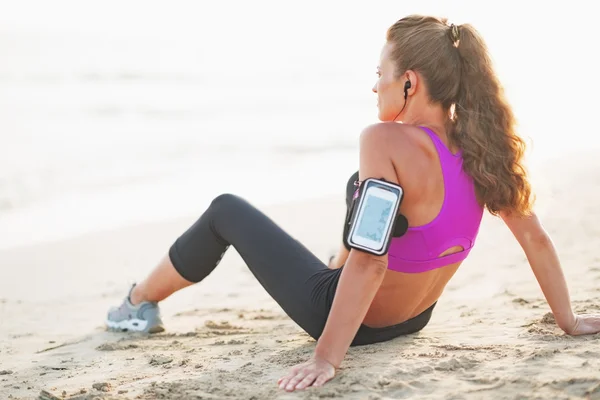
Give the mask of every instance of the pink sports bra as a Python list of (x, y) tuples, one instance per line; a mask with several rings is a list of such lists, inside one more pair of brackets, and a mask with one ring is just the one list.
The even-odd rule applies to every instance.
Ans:
[[(435, 146), (440, 160), (444, 184), (444, 200), (439, 214), (429, 223), (421, 226), (409, 227), (406, 233), (401, 237), (393, 238), (388, 253), (388, 269), (408, 273), (417, 273), (435, 269), (462, 261), (466, 258), (473, 247), (478, 233), (483, 214), (483, 209), (477, 202), (473, 180), (462, 169), (462, 152), (453, 155), (436, 134), (426, 127), (420, 127), (428, 134)], [(455, 246), (461, 246), (464, 250), (442, 257), (438, 255)]]

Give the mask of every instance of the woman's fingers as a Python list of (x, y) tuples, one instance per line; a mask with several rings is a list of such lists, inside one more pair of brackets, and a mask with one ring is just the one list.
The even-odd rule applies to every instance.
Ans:
[(314, 382), (318, 375), (317, 373), (309, 373), (305, 378), (296, 385), (295, 389), (303, 389), (307, 387), (312, 385), (313, 381)]
[(588, 333), (592, 334), (600, 332), (600, 315), (590, 315), (586, 320), (588, 327)]
[(331, 379), (332, 379), (335, 374), (335, 369), (331, 364), (324, 360), (314, 360), (314, 359), (306, 363), (298, 365), (291, 369), (288, 375), (278, 380), (278, 385), (280, 389), (283, 389), (289, 392), (296, 390), (301, 390), (311, 386), (321, 386)]
[(290, 371), (286, 376), (279, 379), (277, 383), (280, 389), (284, 389), (292, 378), (303, 368), (303, 364), (293, 366)]
[(285, 386), (285, 390), (289, 391), (293, 391), (298, 383), (306, 377), (306, 373), (303, 371), (299, 371), (295, 376), (290, 379), (288, 383)]
[(291, 380), (295, 375), (295, 373), (291, 372), (288, 375), (280, 379), (278, 383), (280, 389), (285, 389), (285, 388), (289, 383)]
[(572, 335), (578, 335), (595, 334), (600, 332), (600, 314), (591, 314), (585, 315), (577, 315), (577, 324), (575, 329)]
[(318, 387), (323, 386), (326, 382), (332, 378), (332, 376), (329, 376), (323, 373), (319, 375), (313, 384), (313, 386)]

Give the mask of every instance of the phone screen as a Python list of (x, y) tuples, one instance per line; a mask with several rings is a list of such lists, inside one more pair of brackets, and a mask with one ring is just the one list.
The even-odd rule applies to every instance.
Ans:
[(386, 226), (390, 216), (394, 203), (393, 201), (372, 195), (368, 195), (365, 202), (363, 214), (357, 229), (356, 234), (364, 238), (372, 240), (376, 242), (381, 242), (384, 234)]

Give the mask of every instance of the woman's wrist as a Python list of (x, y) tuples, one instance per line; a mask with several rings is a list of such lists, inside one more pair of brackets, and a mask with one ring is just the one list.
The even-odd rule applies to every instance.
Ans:
[(555, 318), (557, 324), (565, 333), (570, 334), (576, 330), (578, 321), (578, 319), (571, 309), (570, 311), (561, 315), (556, 315)]
[(335, 355), (333, 350), (331, 347), (325, 346), (318, 342), (314, 353), (315, 358), (321, 359), (326, 361), (337, 369), (339, 368), (343, 360), (344, 356), (343, 354), (341, 357)]

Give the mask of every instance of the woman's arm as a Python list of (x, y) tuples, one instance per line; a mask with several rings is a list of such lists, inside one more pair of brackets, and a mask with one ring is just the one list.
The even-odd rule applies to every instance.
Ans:
[[(280, 387), (289, 390), (302, 389), (308, 386), (320, 386), (333, 377), (335, 368), (339, 367), (373, 300), (387, 270), (387, 255), (377, 256), (351, 249), (340, 278), (333, 303), (323, 332), (318, 341), (313, 358), (306, 363), (294, 367), (289, 375), (280, 380)], [(387, 141), (388, 130), (379, 124), (364, 129), (360, 139), (360, 177), (362, 181), (368, 177), (381, 178), (398, 185), (398, 180)]]
[[(378, 256), (352, 249), (350, 252), (340, 278), (330, 313), (323, 332), (317, 344), (315, 351), (315, 356), (326, 360), (334, 366), (339, 367), (374, 298), (377, 291), (383, 280), (387, 267), (388, 255)], [(360, 154), (359, 175), (361, 182), (369, 177), (381, 178), (393, 183), (399, 184), (393, 162), (386, 145), (386, 130), (380, 125), (374, 125), (364, 130), (360, 139)]]
[(549, 305), (559, 327), (568, 334), (576, 335), (600, 332), (600, 315), (575, 315), (572, 310), (568, 289), (563, 273), (558, 256), (551, 239), (542, 226), (537, 216), (534, 214), (529, 217), (513, 217), (501, 213), (502, 218), (520, 244), (524, 251), (534, 274)]
[(383, 280), (387, 267), (387, 256), (378, 257), (352, 249), (342, 272), (328, 319), (322, 334), (315, 349), (315, 357), (326, 360), (335, 367), (339, 367), (370, 306), (377, 291)]
[(567, 332), (575, 325), (575, 316), (572, 310), (567, 286), (556, 251), (550, 237), (543, 228), (537, 216), (534, 214), (529, 217), (512, 217), (506, 214), (500, 215), (523, 249), (536, 278), (560, 328)]

